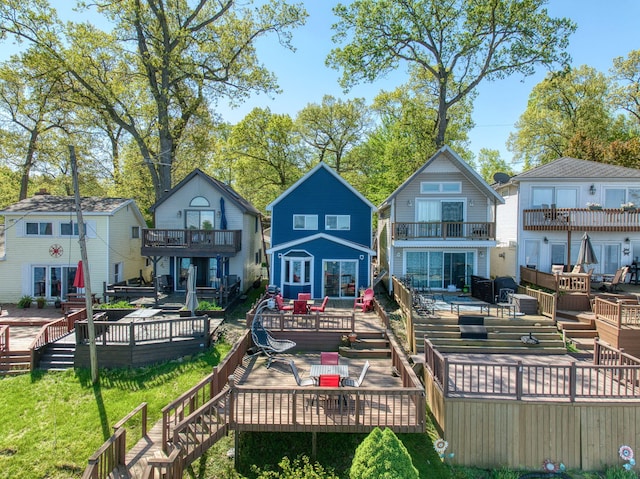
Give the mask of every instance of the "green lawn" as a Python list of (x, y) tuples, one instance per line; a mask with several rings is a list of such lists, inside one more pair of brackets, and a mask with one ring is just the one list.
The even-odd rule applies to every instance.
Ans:
[[(148, 403), (149, 427), (161, 418), (161, 409), (208, 374), (231, 347), (225, 344), (218, 344), (215, 348), (190, 360), (179, 362), (175, 361), (158, 366), (133, 370), (100, 371), (100, 385), (95, 387), (91, 384), (89, 370), (49, 373), (35, 372), (31, 374), (0, 379), (0, 479), (31, 479), (36, 478), (65, 479), (81, 476), (91, 455), (112, 433), (112, 426), (143, 401)], [(132, 423), (138, 425), (127, 442), (134, 443), (139, 437), (139, 414)]]

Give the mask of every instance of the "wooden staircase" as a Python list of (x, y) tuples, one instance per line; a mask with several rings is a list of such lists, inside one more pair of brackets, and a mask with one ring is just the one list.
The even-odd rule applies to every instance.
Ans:
[(44, 350), (38, 364), (38, 369), (50, 371), (60, 371), (74, 368), (75, 344), (67, 343), (59, 343), (55, 342), (47, 345)]
[(594, 340), (599, 336), (595, 324), (595, 314), (588, 311), (574, 311), (558, 310), (556, 313), (557, 325), (558, 329), (562, 334), (566, 341), (571, 343), (579, 350), (587, 352), (592, 352), (594, 348)]
[[(457, 317), (450, 318), (420, 318), (414, 322), (416, 341), (417, 354), (421, 354), (425, 351), (423, 338), (427, 337), (439, 351), (455, 353), (498, 353), (521, 354), (566, 354), (566, 348), (561, 335), (551, 319), (522, 320), (514, 319), (510, 320), (486, 317), (484, 322), (487, 332), (487, 339), (462, 339)], [(525, 344), (521, 338), (531, 335), (537, 340), (538, 344)]]
[(391, 357), (391, 351), (388, 339), (381, 334), (371, 332), (373, 333), (359, 333), (356, 341), (350, 346), (341, 346), (339, 349), (339, 355), (348, 358), (368, 359), (385, 358)]

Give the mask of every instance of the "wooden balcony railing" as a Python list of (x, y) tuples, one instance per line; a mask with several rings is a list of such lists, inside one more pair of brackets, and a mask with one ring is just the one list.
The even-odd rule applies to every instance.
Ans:
[(184, 229), (143, 229), (141, 254), (146, 256), (159, 255), (174, 255), (188, 248), (190, 255), (204, 254), (208, 255), (223, 254), (235, 254), (241, 250), (242, 230), (206, 230)]
[(394, 240), (413, 240), (417, 239), (426, 240), (430, 239), (439, 240), (443, 239), (468, 240), (490, 240), (495, 239), (495, 223), (491, 222), (398, 222), (393, 224), (392, 228)]
[(594, 304), (594, 309), (597, 319), (605, 321), (615, 326), (618, 330), (624, 328), (640, 329), (640, 304), (632, 304), (596, 297)]
[(429, 340), (425, 338), (425, 364), (433, 379), (442, 391), (445, 397), (462, 397), (511, 398), (519, 400), (530, 398), (548, 398), (573, 401), (580, 399), (615, 399), (619, 398), (634, 399), (640, 394), (640, 366), (636, 364), (627, 364), (623, 365), (576, 363), (553, 365), (515, 361), (511, 363), (490, 363), (450, 360), (437, 351)]
[(633, 231), (640, 231), (640, 210), (604, 209), (599, 210), (563, 208), (548, 208), (542, 209), (523, 210), (523, 229), (531, 231), (566, 231), (570, 230), (589, 231), (604, 231), (609, 232), (622, 231), (626, 232)]

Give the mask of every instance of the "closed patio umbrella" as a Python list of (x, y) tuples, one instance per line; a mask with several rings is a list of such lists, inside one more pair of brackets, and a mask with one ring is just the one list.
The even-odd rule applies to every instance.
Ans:
[(83, 264), (82, 260), (79, 260), (77, 267), (75, 276), (74, 278), (73, 285), (77, 290), (78, 293), (81, 293), (80, 289), (84, 291), (85, 286), (84, 277)]
[(591, 243), (589, 235), (586, 232), (582, 237), (577, 259), (575, 264), (597, 264), (598, 262), (595, 252)]
[(197, 268), (192, 264), (188, 268), (187, 285), (187, 289), (185, 305), (188, 310), (190, 311), (192, 316), (195, 316), (195, 312), (199, 304), (196, 293), (196, 274)]
[(225, 211), (225, 201), (223, 197), (221, 197), (220, 200), (220, 211), (221, 215), (220, 224), (220, 229), (225, 230), (227, 229), (227, 221)]

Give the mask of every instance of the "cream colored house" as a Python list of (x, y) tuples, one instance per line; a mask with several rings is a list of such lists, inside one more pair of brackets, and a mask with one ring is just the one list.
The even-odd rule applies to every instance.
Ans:
[[(35, 297), (45, 297), (50, 303), (77, 290), (73, 284), (81, 254), (75, 199), (71, 196), (52, 196), (44, 192), (4, 208), (0, 213), (5, 218), (4, 239), (0, 253), (0, 302), (16, 302), (24, 295)], [(140, 255), (142, 230), (145, 226), (145, 221), (133, 199), (88, 197), (80, 199), (85, 230), (91, 292), (102, 294), (103, 282), (111, 283), (137, 277), (145, 267), (146, 259)]]
[(390, 291), (392, 287), (391, 276), (409, 278), (414, 288), (436, 290), (460, 290), (463, 285), (469, 285), (472, 275), (488, 277), (490, 269), (490, 249), (496, 246), (496, 226), (495, 221), (497, 205), (504, 203), (503, 198), (494, 190), (461, 158), (446, 145), (439, 150), (420, 168), (401, 185), (379, 206), (378, 239), (378, 260), (380, 271), (391, 273), (381, 277)]

